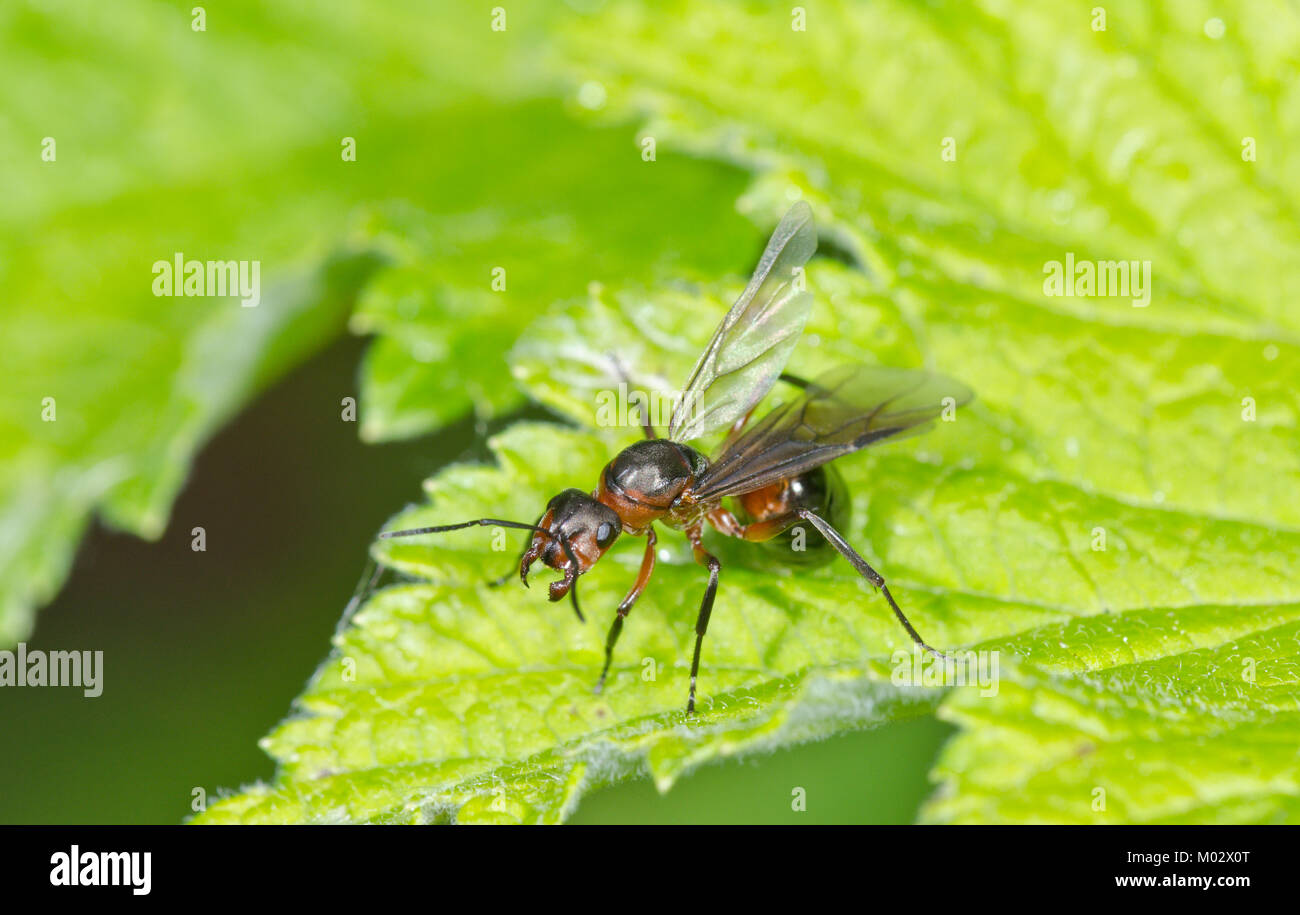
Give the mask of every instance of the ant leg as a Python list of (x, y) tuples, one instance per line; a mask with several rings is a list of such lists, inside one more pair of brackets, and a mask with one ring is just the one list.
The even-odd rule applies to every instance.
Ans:
[(910, 623), (890, 593), (884, 580), (828, 522), (809, 509), (798, 509), (795, 514), (811, 523), (858, 572), (870, 583), (882, 592), (899, 621), (915, 643), (926, 651), (940, 658), (946, 658), (944, 654), (928, 645), (921, 637)]
[[(571, 599), (572, 606), (579, 622), (585, 624), (585, 618), (582, 613), (579, 605), (576, 588), (577, 579), (581, 572), (581, 567), (568, 539), (562, 534), (559, 541), (569, 561), (565, 569), (562, 582), (552, 582), (548, 589), (550, 600), (554, 601), (562, 598), (564, 591), (567, 591)], [(525, 573), (521, 569), (521, 577)], [(558, 586), (563, 585), (563, 590)]]
[(734, 422), (722, 444), (718, 448), (719, 453), (729, 447), (741, 433), (751, 418), (758, 406), (755, 406)]
[(767, 541), (783, 532), (800, 518), (797, 514), (791, 513), (761, 521), (743, 524), (726, 508), (717, 508), (707, 514), (706, 519), (714, 528), (725, 535), (753, 542)]
[(703, 638), (706, 633), (716, 594), (721, 563), (712, 555), (705, 550), (702, 544), (700, 531), (698, 527), (687, 533), (693, 544), (694, 554), (697, 562), (708, 567), (710, 575), (708, 584), (702, 600), (696, 625), (696, 639), (690, 677), (690, 686), (686, 714), (693, 715), (697, 681)]
[(623, 628), (624, 620), (643, 591), (651, 576), (655, 565), (657, 539), (654, 529), (650, 527), (647, 533), (647, 544), (639, 574), (631, 589), (618, 607), (606, 640), (604, 666), (594, 690), (597, 694), (602, 692), (611, 664), (614, 648)]

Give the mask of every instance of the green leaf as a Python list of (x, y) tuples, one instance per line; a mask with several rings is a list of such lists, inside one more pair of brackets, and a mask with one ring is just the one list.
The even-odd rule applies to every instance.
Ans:
[[(1294, 12), (1267, 4), (1226, 4), (1224, 39), (1206, 34), (1207, 12), (1183, 4), (1137, 3), (1110, 11), (1107, 31), (1093, 31), (1088, 10), (1071, 5), (896, 3), (825, 3), (809, 10), (808, 31), (792, 31), (789, 9), (742, 3), (613, 4), (567, 25), (560, 36), (573, 86), (597, 87), (613, 122), (641, 114), (662, 163), (701, 156), (741, 164), (757, 175), (740, 208), (766, 227), (799, 195), (815, 205), (826, 256), (808, 269), (817, 304), (791, 368), (805, 373), (848, 360), (938, 368), (970, 384), (978, 400), (926, 437), (873, 449), (840, 461), (854, 498), (848, 533), (932, 644), (999, 652), (997, 693), (977, 685), (939, 691), (898, 677), (910, 644), (879, 598), (843, 563), (797, 567), (755, 546), (710, 540), (723, 562), (722, 584), (705, 648), (698, 719), (680, 714), (702, 576), (676, 534), (662, 538), (668, 557), (628, 622), (608, 690), (590, 694), (610, 613), (635, 574), (640, 550), (625, 542), (581, 582), (588, 626), (538, 593), (484, 587), (512, 558), (519, 534), (497, 551), (487, 528), (381, 546), (381, 560), (430, 581), (382, 591), (353, 621), (288, 720), (265, 743), (281, 765), (277, 780), (216, 805), (201, 821), (560, 821), (590, 789), (648, 770), (662, 790), (696, 765), (931, 709), (963, 727), (935, 767), (942, 786), (923, 814), (929, 821), (1083, 822), (1296, 821), (1300, 544), (1297, 333), (1296, 192), (1287, 157), (1299, 131), (1290, 97), (1300, 33)], [(541, 401), (591, 428), (599, 392), (614, 389), (607, 352), (615, 347), (637, 383), (671, 393), (743, 280), (737, 265), (730, 280), (684, 285), (633, 277), (541, 317), (514, 349), (515, 373)], [(559, 488), (593, 486), (599, 469), (637, 430), (570, 431), (524, 425), (495, 439), (498, 467), (448, 469), (428, 485), (432, 504), (393, 518), (394, 527), (494, 516), (531, 520)], [(1151, 260), (1152, 299), (1047, 296), (1043, 266), (1071, 253), (1080, 260)], [(1256, 141), (1258, 160), (1243, 160), (1243, 137)]]
[(1235, 604), (1143, 611), (1062, 625), (1059, 655), (1089, 661), (1093, 670), (1075, 675), (1045, 675), (1028, 668), (1003, 673), (998, 695), (991, 700), (974, 689), (960, 689), (941, 707), (940, 716), (965, 728), (946, 748), (936, 773), (944, 782), (922, 813), (929, 822), (1100, 823), (1293, 823), (1300, 819), (1300, 773), (1295, 752), (1300, 729), (1296, 684), (1300, 676), (1300, 605), (1288, 602), (1245, 613)]
[[(1300, 133), (1300, 118), (1277, 120), (1267, 102), (1274, 85), (1244, 86), (1230, 54), (1203, 34), (1204, 19), (1176, 4), (1136, 4), (1123, 15), (1112, 13), (1106, 32), (1092, 32), (1086, 10), (1056, 2), (1013, 13), (962, 5), (899, 2), (819, 4), (807, 32), (791, 33), (788, 12), (737, 3), (679, 4), (668, 9), (620, 3), (568, 32), (578, 80), (601, 81), (613, 110), (648, 110), (645, 132), (669, 147), (731, 159), (761, 172), (747, 205), (770, 221), (786, 209), (790, 190), (817, 202), (824, 235), (880, 281), (928, 362), (975, 381), (984, 402), (1002, 404), (1021, 468), (1138, 501), (1295, 526), (1300, 523), (1300, 501), (1275, 496), (1300, 482), (1295, 373), (1300, 316), (1291, 301), (1300, 277), (1293, 251), (1300, 234), (1292, 212), (1299, 194), (1280, 156)], [(1134, 308), (1130, 297), (1047, 297), (1043, 266), (1069, 253), (1081, 260), (1152, 260), (1155, 294), (1147, 308)], [(1259, 72), (1297, 42), (1294, 13), (1263, 16), (1257, 4), (1242, 4), (1225, 40), (1263, 56)], [(1256, 162), (1242, 162), (1242, 135), (1271, 151)], [(1240, 420), (1243, 396), (1253, 397), (1262, 415), (1253, 427)], [(947, 135), (957, 140), (957, 161), (943, 161), (940, 144)], [(661, 40), (665, 21), (675, 21), (673, 43)], [(1221, 111), (1240, 112), (1230, 135)]]

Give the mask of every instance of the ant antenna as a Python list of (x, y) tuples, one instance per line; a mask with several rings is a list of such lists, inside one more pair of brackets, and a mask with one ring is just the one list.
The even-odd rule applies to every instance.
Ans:
[(360, 605), (367, 599), (374, 590), (377, 583), (386, 568), (378, 564), (373, 557), (368, 557), (368, 562), (354, 591), (336, 627), (336, 635), (341, 634), (351, 621)]
[(463, 529), (474, 526), (498, 526), (516, 529), (529, 530), (549, 534), (547, 530), (535, 525), (498, 519), (484, 518), (466, 522), (449, 525), (380, 532), (379, 538), (384, 539), (417, 535), (431, 533), (439, 533)]
[(458, 530), (476, 526), (498, 526), (537, 532), (557, 537), (571, 565), (566, 571), (565, 578), (569, 584), (569, 592), (574, 611), (579, 621), (585, 624), (585, 618), (580, 609), (576, 590), (577, 580), (581, 567), (567, 538), (562, 535), (554, 535), (546, 529), (537, 525), (498, 519), (485, 518), (457, 524), (391, 531), (381, 532), (378, 538), (385, 539)]

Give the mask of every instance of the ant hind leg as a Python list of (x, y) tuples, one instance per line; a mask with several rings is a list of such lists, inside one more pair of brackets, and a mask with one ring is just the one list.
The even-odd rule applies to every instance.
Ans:
[(836, 529), (813, 511), (806, 509), (799, 509), (796, 513), (802, 518), (812, 524), (841, 555), (871, 584), (881, 591), (900, 623), (915, 643), (926, 651), (940, 658), (947, 658), (945, 654), (927, 644), (912, 625), (894, 599), (884, 580), (839, 533)]

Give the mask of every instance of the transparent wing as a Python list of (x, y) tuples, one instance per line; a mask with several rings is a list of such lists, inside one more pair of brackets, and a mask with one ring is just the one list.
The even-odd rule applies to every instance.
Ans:
[(697, 363), (674, 410), (667, 438), (686, 443), (734, 422), (755, 406), (775, 383), (802, 331), (811, 305), (811, 294), (796, 289), (796, 273), (816, 250), (817, 240), (811, 209), (802, 200), (790, 209), (774, 231), (747, 287), (723, 319)]
[(923, 371), (861, 365), (846, 365), (830, 370), (808, 384), (797, 398), (778, 406), (725, 445), (695, 486), (694, 497), (701, 501), (743, 494), (800, 474), (880, 440), (920, 432), (949, 406), (954, 408), (970, 401), (974, 394), (963, 384), (942, 375)]

